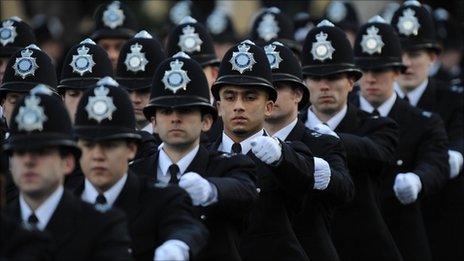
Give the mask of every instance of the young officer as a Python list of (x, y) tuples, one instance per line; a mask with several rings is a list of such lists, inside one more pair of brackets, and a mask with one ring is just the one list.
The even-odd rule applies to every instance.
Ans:
[(197, 258), (201, 260), (240, 260), (238, 248), (239, 236), (242, 231), (245, 220), (257, 196), (255, 184), (254, 163), (245, 156), (216, 152), (209, 152), (200, 142), (201, 133), (209, 130), (217, 116), (217, 111), (210, 103), (210, 93), (207, 81), (200, 65), (184, 53), (180, 53), (162, 62), (153, 79), (150, 104), (144, 109), (145, 116), (152, 122), (155, 131), (163, 142), (158, 151), (147, 159), (134, 162), (131, 167), (149, 177), (151, 181), (161, 185), (173, 184), (179, 186), (188, 192), (196, 208), (196, 215), (206, 225), (210, 232), (210, 238), (206, 247)]
[(464, 242), (464, 238), (460, 235), (464, 234), (464, 225), (460, 220), (464, 220), (464, 175), (462, 175), (464, 146), (464, 87), (455, 85), (451, 87), (428, 76), (430, 68), (440, 50), (437, 43), (435, 28), (430, 12), (417, 1), (406, 1), (395, 13), (392, 19), (391, 24), (399, 35), (403, 53), (402, 58), (406, 69), (398, 78), (395, 89), (399, 97), (409, 101), (411, 105), (420, 109), (439, 114), (444, 122), (449, 142), (448, 150), (449, 158), (449, 179), (441, 193), (423, 202), (423, 214), (433, 256), (437, 260), (459, 260), (464, 259), (464, 249), (460, 247)]
[[(318, 131), (308, 129), (298, 118), (298, 111), (309, 104), (309, 91), (302, 81), (302, 71), (298, 60), (290, 49), (278, 42), (274, 42), (264, 47), (271, 66), (273, 84), (277, 90), (278, 96), (271, 114), (266, 120), (264, 125), (267, 132), (273, 136), (283, 141), (301, 141), (314, 153), (315, 175), (314, 173), (315, 184), (312, 190), (308, 193), (308, 197), (303, 210), (294, 220), (294, 228), (297, 238), (311, 260), (337, 260), (338, 258), (336, 250), (330, 237), (330, 224), (335, 205), (336, 206), (349, 201), (354, 197), (354, 186), (347, 168), (345, 151), (337, 135), (325, 125), (317, 126)], [(322, 134), (326, 130), (328, 135)]]
[(265, 118), (271, 115), (277, 92), (272, 84), (271, 70), (267, 56), (263, 49), (247, 39), (229, 50), (220, 65), (219, 76), (212, 88), (224, 125), (222, 136), (212, 145), (211, 149), (215, 150), (245, 154), (256, 163), (257, 181), (259, 196), (257, 203), (252, 210), (248, 221), (249, 225), (242, 238), (241, 245), (241, 257), (245, 260), (261, 259), (266, 260), (308, 260), (293, 231), (291, 221), (295, 213), (300, 211), (306, 195), (314, 186), (314, 162), (311, 151), (301, 142), (286, 143), (270, 136), (264, 130)]
[(422, 198), (435, 194), (441, 190), (446, 183), (449, 171), (448, 166), (447, 141), (446, 133), (441, 118), (437, 115), (417, 109), (398, 97), (394, 89), (394, 83), (399, 75), (405, 68), (401, 61), (401, 47), (399, 39), (393, 28), (380, 17), (376, 17), (361, 27), (356, 39), (354, 49), (356, 64), (363, 72), (363, 76), (360, 81), (360, 93), (354, 98), (353, 103), (362, 110), (395, 120), (399, 124), (400, 138), (395, 157), (387, 174), (386, 179), (382, 181), (382, 212), (396, 243), (402, 254), (404, 260), (430, 260), (430, 252), (420, 207)]
[(24, 224), (31, 229), (36, 229), (47, 232), (51, 235), (55, 260), (131, 260), (129, 249), (130, 240), (125, 217), (121, 212), (112, 210), (99, 210), (75, 197), (63, 188), (64, 177), (73, 171), (80, 153), (72, 136), (72, 127), (70, 119), (60, 99), (49, 91), (48, 93), (30, 93), (19, 101), (13, 112), (10, 124), (10, 137), (4, 146), (5, 151), (10, 155), (11, 171), (14, 181), (20, 192), (19, 198), (10, 203), (7, 207), (6, 212), (8, 216)]
[(102, 208), (114, 207), (123, 211), (128, 216), (129, 230), (132, 241), (132, 254), (136, 260), (187, 260), (194, 257), (206, 243), (207, 232), (202, 224), (195, 219), (192, 212), (192, 206), (187, 194), (175, 187), (160, 188), (151, 186), (136, 174), (128, 171), (128, 163), (135, 155), (140, 136), (135, 129), (135, 118), (130, 100), (126, 91), (120, 87), (112, 78), (106, 77), (86, 91), (78, 105), (75, 124), (75, 134), (78, 139), (78, 145), (82, 152), (80, 163), (85, 179), (75, 193), (83, 200), (91, 203), (95, 203)]
[(378, 191), (377, 184), (383, 177), (384, 168), (393, 160), (398, 138), (397, 125), (390, 119), (371, 115), (358, 109), (347, 102), (348, 94), (353, 88), (354, 83), (363, 75), (354, 65), (353, 51), (345, 33), (325, 19), (308, 33), (303, 48), (303, 53), (301, 58), (303, 74), (310, 91), (310, 99), (311, 105), (307, 111), (302, 114), (307, 127), (312, 128), (322, 123), (326, 124), (340, 136), (341, 141), (346, 150), (348, 167), (355, 186), (356, 193), (353, 201), (337, 210), (334, 215), (332, 235), (341, 260), (400, 260), (401, 256), (383, 219), (378, 204)]

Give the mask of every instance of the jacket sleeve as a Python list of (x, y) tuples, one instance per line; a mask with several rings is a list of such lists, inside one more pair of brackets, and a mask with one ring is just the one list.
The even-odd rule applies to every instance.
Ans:
[(206, 244), (209, 233), (202, 223), (195, 217), (191, 200), (187, 193), (177, 187), (172, 186), (164, 188), (163, 195), (164, 203), (161, 209), (160, 221), (158, 224), (158, 231), (160, 231), (160, 239), (161, 243), (167, 241), (165, 240), (174, 239), (181, 240), (189, 246), (191, 255), (190, 257), (197, 255)]
[(449, 169), (447, 147), (447, 138), (444, 126), (442, 120), (437, 115), (433, 114), (432, 115), (424, 126), (426, 127), (426, 130), (421, 138), (422, 141), (416, 156), (417, 164), (412, 172), (416, 174), (420, 177), (422, 184), (422, 193), (432, 194), (439, 191), (444, 185), (448, 179), (449, 175)]
[[(398, 142), (399, 135), (398, 130), (398, 126), (393, 120), (383, 117), (371, 118), (366, 120), (363, 133), (358, 134), (338, 133), (346, 150), (347, 156), (347, 160), (350, 170), (369, 170), (369, 173), (381, 173), (385, 167), (389, 165), (394, 159), (395, 152)], [(367, 173), (364, 171), (356, 171), (351, 175), (355, 175), (361, 173)]]
[(254, 162), (246, 156), (233, 154), (229, 156), (219, 156), (219, 161), (211, 171), (218, 173), (205, 178), (210, 182), (216, 186), (218, 193), (218, 201), (210, 206), (205, 207), (205, 210), (211, 214), (218, 215), (227, 218), (243, 218), (248, 214), (257, 198), (255, 166)]

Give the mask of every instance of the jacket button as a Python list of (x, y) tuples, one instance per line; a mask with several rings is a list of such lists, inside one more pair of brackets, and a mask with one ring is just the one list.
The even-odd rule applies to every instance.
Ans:
[(204, 219), (205, 221), (206, 217), (205, 215), (201, 215), (200, 217), (203, 221)]
[(260, 193), (261, 191), (261, 189), (260, 188), (256, 188), (257, 193)]
[(403, 165), (403, 161), (401, 159), (396, 162), (398, 166), (399, 166)]

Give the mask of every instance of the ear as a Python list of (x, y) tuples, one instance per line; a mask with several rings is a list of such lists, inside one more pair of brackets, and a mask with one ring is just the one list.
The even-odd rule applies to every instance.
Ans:
[(203, 115), (201, 120), (202, 122), (202, 132), (206, 132), (209, 131), (213, 123), (213, 118), (211, 114), (207, 114)]
[(271, 100), (267, 100), (265, 106), (265, 116), (267, 117), (271, 116), (273, 110), (274, 104), (275, 103)]
[(224, 116), (223, 115), (221, 108), (222, 108), (221, 106), (221, 102), (222, 101), (218, 100), (216, 102), (216, 107), (218, 112), (218, 116), (220, 117)]
[(437, 60), (438, 55), (433, 51), (429, 51), (428, 54), (431, 63), (435, 62), (436, 58)]
[(211, 75), (214, 80), (215, 82), (218, 76), (219, 68), (215, 66), (212, 66), (211, 71)]
[(351, 92), (352, 91), (354, 86), (355, 80), (353, 76), (348, 76), (347, 79), (349, 85), (348, 88), (348, 92)]
[(150, 117), (150, 120), (154, 133), (158, 134), (158, 131), (156, 125), (156, 113), (155, 111), (155, 115)]
[(63, 167), (65, 175), (68, 175), (72, 173), (72, 172), (75, 168), (76, 164), (76, 160), (74, 156), (70, 153), (66, 155), (62, 160)]
[(301, 101), (303, 97), (303, 91), (299, 88), (294, 88), (293, 90), (294, 98), (297, 104), (300, 102), (301, 102)]
[(136, 143), (132, 141), (128, 141), (127, 144), (127, 155), (128, 161), (132, 160), (135, 156), (137, 152), (137, 145)]

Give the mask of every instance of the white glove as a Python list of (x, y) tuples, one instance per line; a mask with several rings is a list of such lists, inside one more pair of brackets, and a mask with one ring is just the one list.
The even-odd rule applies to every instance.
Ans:
[(256, 157), (267, 164), (271, 164), (281, 159), (282, 153), (282, 149), (279, 141), (275, 138), (268, 136), (260, 136), (251, 142), (252, 150)]
[(456, 151), (450, 150), (448, 150), (449, 159), (450, 171), (450, 178), (452, 179), (458, 176), (463, 165), (463, 157), (461, 153)]
[(189, 172), (182, 175), (180, 179), (178, 184), (181, 188), (185, 189), (190, 196), (192, 200), (194, 206), (202, 205), (206, 203), (211, 197), (213, 192), (212, 185), (205, 179), (198, 174), (194, 172)]
[(187, 244), (179, 240), (173, 239), (172, 239), (165, 242), (155, 250), (155, 252), (153, 260), (158, 261), (169, 261), (173, 260), (178, 261), (188, 260), (189, 258), (189, 248)]
[(395, 192), (397, 198), (403, 205), (410, 204), (416, 201), (419, 193), (421, 190), (422, 185), (419, 176), (411, 172), (406, 173), (400, 173), (396, 176), (393, 188)]
[(322, 190), (326, 189), (329, 184), (331, 176), (331, 172), (330, 168), (329, 163), (324, 160), (324, 159), (316, 157), (314, 157), (314, 170), (315, 168), (314, 175), (314, 184), (313, 188), (318, 190)]
[(338, 138), (340, 137), (328, 126), (324, 124), (320, 123), (320, 124), (315, 125), (313, 129), (318, 132), (322, 134), (330, 135), (335, 137)]

